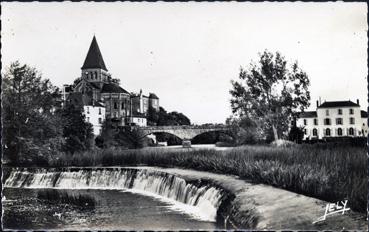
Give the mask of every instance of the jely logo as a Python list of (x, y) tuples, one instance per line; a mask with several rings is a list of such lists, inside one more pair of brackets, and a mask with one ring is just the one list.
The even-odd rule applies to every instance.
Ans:
[(312, 223), (314, 224), (318, 222), (323, 221), (324, 221), (328, 215), (338, 214), (338, 213), (342, 212), (343, 215), (345, 213), (343, 212), (350, 210), (350, 208), (346, 208), (348, 201), (349, 200), (343, 200), (345, 201), (340, 201), (336, 203), (328, 203), (326, 207), (325, 212), (323, 216), (318, 218), (317, 220)]

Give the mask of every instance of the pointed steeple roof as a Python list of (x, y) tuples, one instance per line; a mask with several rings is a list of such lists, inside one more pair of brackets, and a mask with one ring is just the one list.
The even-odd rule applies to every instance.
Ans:
[(95, 35), (94, 35), (89, 49), (85, 60), (83, 65), (81, 69), (94, 68), (100, 68), (106, 71), (107, 71), (103, 58), (98, 45), (97, 42)]

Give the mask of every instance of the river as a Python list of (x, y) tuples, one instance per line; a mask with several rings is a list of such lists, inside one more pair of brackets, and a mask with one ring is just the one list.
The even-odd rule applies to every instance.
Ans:
[[(187, 183), (183, 179), (167, 174), (136, 170), (116, 169), (72, 170), (20, 169), (11, 171), (5, 182), (2, 202), (4, 210), (4, 229), (46, 230), (180, 230), (189, 229), (196, 230), (200, 229), (207, 230), (221, 229), (220, 225), (216, 223), (216, 212), (221, 200), (222, 194), (214, 187), (198, 184)], [(93, 207), (77, 205), (72, 202), (56, 202), (49, 199), (40, 198), (39, 194), (44, 191), (56, 191), (58, 195), (81, 195), (88, 199), (92, 199), (94, 203)], [(57, 198), (52, 195), (51, 199)]]

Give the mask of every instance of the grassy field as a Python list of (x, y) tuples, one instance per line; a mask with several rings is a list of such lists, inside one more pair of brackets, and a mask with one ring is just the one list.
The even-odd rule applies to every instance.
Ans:
[(49, 165), (54, 167), (77, 166), (119, 166), (144, 165), (166, 167), (179, 167), (225, 174), (232, 174), (255, 183), (262, 183), (332, 202), (347, 199), (351, 209), (361, 212), (366, 212), (367, 206), (367, 147), (362, 147), (317, 145), (300, 145), (287, 148), (266, 146), (245, 146), (223, 151), (207, 150), (175, 149), (162, 149), (158, 148), (152, 149), (122, 150), (115, 148), (103, 150), (97, 150), (73, 155), (61, 154), (49, 161)]

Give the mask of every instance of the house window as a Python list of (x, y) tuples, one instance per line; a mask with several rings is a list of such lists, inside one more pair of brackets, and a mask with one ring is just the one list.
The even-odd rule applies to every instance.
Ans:
[(117, 106), (117, 104), (118, 103), (114, 102), (114, 109), (115, 109), (119, 108)]
[(355, 114), (354, 113), (353, 109), (349, 109), (349, 113), (351, 114)]
[(91, 113), (89, 111), (89, 107), (87, 107), (87, 114)]
[(324, 121), (324, 125), (331, 125), (331, 122), (329, 118), (325, 118)]
[(98, 123), (101, 124), (102, 122), (102, 118), (98, 118)]
[(339, 136), (342, 136), (342, 129), (340, 128), (338, 128), (337, 133)]
[(329, 128), (327, 128), (326, 131), (326, 136), (331, 136), (331, 132)]
[(99, 108), (99, 115), (101, 115), (101, 108)]
[(307, 135), (307, 129), (304, 129), (304, 134)]
[(342, 125), (342, 118), (336, 118), (336, 125)]
[(125, 107), (125, 103), (123, 101), (121, 104), (121, 109), (124, 109)]
[(352, 118), (351, 116), (350, 120), (350, 124), (355, 124), (355, 118)]
[(349, 128), (349, 135), (352, 135), (353, 137), (354, 133), (354, 129), (353, 128)]
[(90, 118), (89, 117), (86, 118), (87, 120), (88, 123), (90, 120)]
[(326, 116), (329, 116), (329, 110), (327, 108), (326, 112)]
[(118, 112), (115, 112), (115, 118), (118, 118)]
[(313, 136), (317, 136), (318, 134), (317, 129), (314, 128), (313, 131)]
[(342, 109), (338, 109), (338, 114), (341, 115), (342, 115)]
[(307, 125), (307, 121), (308, 120), (304, 119), (304, 125)]
[(314, 119), (314, 125), (318, 125), (318, 120), (316, 119)]

